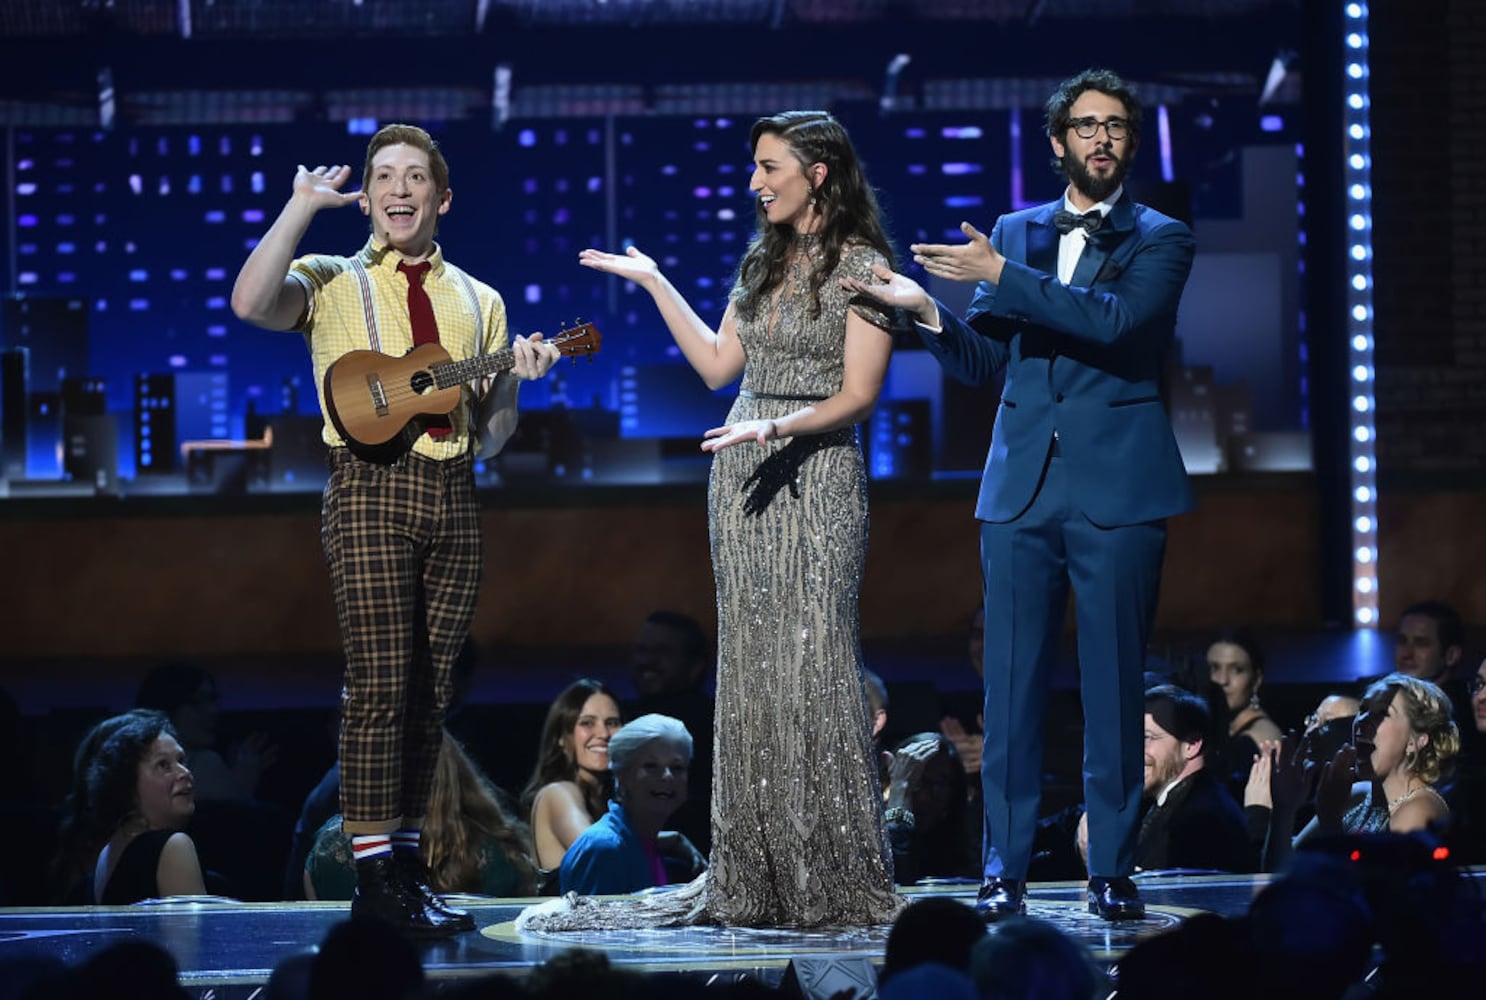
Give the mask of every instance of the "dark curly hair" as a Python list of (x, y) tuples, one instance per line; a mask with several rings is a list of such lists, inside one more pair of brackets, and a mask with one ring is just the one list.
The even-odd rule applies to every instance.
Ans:
[(87, 787), (88, 807), (92, 817), (92, 828), (101, 831), (112, 831), (137, 809), (138, 765), (157, 739), (164, 734), (176, 739), (176, 732), (164, 712), (149, 710), (134, 710), (120, 717), (98, 747), (88, 768)]
[[(1104, 69), (1088, 69), (1060, 83), (1046, 103), (1044, 125), (1047, 136), (1066, 142), (1066, 134), (1071, 124), (1071, 107), (1083, 93), (1092, 90), (1112, 97), (1124, 104), (1132, 144), (1138, 141), (1141, 131), (1143, 114), (1142, 105), (1130, 85), (1112, 71)], [(1063, 159), (1055, 157), (1051, 159), (1052, 168), (1060, 176), (1068, 176)]]
[[(895, 267), (895, 256), (885, 231), (875, 193), (867, 180), (859, 158), (845, 129), (826, 111), (788, 111), (757, 120), (750, 131), (750, 148), (755, 150), (762, 135), (774, 135), (788, 146), (803, 170), (818, 162), (827, 166), (827, 176), (812, 192), (822, 221), (818, 233), (821, 252), (814, 262), (810, 282), (816, 316), (820, 312), (819, 291), (838, 264), (844, 247), (851, 242), (866, 244), (879, 252)], [(761, 201), (757, 206), (758, 231), (741, 260), (737, 281), (741, 291), (736, 303), (740, 315), (750, 319), (757, 315), (760, 304), (782, 283), (789, 258), (796, 245), (796, 234), (789, 224), (770, 224)]]

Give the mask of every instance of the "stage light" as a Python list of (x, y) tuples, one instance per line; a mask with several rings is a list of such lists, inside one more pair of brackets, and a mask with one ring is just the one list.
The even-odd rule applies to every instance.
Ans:
[[(1375, 377), (1373, 351), (1372, 271), (1369, 96), (1367, 91), (1368, 63), (1367, 6), (1353, 2), (1344, 9), (1348, 22), (1342, 41), (1348, 54), (1345, 69), (1345, 104), (1342, 119), (1347, 191), (1350, 207), (1346, 222), (1349, 247), (1347, 277), (1350, 327), (1348, 364), (1352, 383), (1360, 388), (1370, 385)], [(1351, 423), (1351, 460), (1354, 623), (1363, 628), (1375, 628), (1378, 617), (1377, 555), (1376, 466), (1372, 450), (1376, 435), (1374, 403), (1370, 393), (1360, 392), (1353, 395)]]

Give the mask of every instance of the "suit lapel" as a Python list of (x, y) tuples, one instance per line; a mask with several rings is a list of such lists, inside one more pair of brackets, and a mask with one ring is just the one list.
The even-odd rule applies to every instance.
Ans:
[(1027, 232), (1027, 255), (1026, 264), (1035, 270), (1056, 276), (1059, 235), (1052, 223), (1052, 218), (1056, 209), (1061, 208), (1063, 202), (1059, 201), (1044, 207), (1035, 218), (1029, 221)]
[(1105, 225), (1095, 234), (1088, 239), (1076, 265), (1070, 282), (1072, 286), (1086, 287), (1093, 284), (1113, 249), (1121, 245), (1134, 226), (1133, 204), (1127, 194), (1122, 194), (1118, 202), (1113, 205), (1105, 220)]

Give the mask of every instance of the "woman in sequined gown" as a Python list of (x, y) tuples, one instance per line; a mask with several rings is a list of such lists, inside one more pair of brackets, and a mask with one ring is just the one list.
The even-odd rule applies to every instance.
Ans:
[(709, 488), (710, 536), (718, 603), (719, 635), (711, 855), (708, 873), (681, 891), (619, 904), (568, 899), (565, 912), (531, 921), (544, 929), (700, 922), (754, 927), (871, 925), (891, 922), (903, 904), (895, 893), (861, 670), (858, 599), (867, 542), (866, 474), (855, 426), (870, 414), (879, 393), (890, 353), (890, 316), (842, 287), (843, 277), (868, 281), (892, 259), (872, 193), (844, 129), (824, 112), (790, 112), (759, 120), (751, 132), (760, 231), (743, 259), (722, 325), (714, 332), (703, 323), (648, 256), (631, 247), (624, 256), (584, 250), (581, 264), (632, 280), (650, 292), (684, 356), (711, 388), (743, 380), (725, 425), (706, 432), (702, 447), (714, 455)]

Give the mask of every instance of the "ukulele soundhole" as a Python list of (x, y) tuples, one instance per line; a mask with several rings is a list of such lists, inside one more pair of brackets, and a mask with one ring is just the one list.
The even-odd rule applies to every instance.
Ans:
[(414, 391), (419, 395), (424, 395), (431, 391), (434, 387), (434, 379), (430, 372), (423, 370), (415, 373), (411, 379), (411, 385)]

